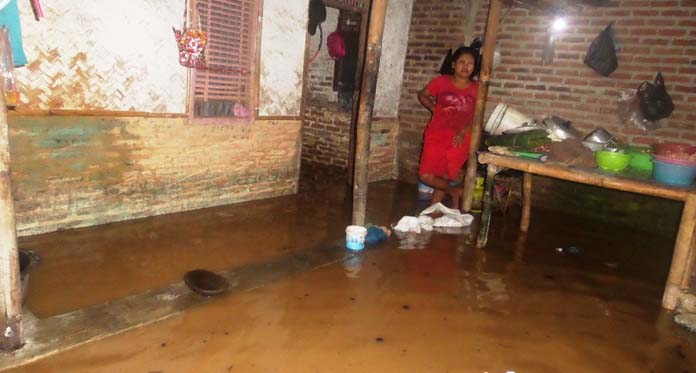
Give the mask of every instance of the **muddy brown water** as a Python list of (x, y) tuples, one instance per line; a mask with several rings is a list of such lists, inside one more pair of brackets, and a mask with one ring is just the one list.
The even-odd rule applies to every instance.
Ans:
[[(471, 235), (435, 233), (418, 237), (395, 237), (348, 260), (292, 276), (249, 291), (230, 292), (172, 318), (43, 359), (10, 372), (519, 372), (696, 372), (696, 337), (672, 323), (672, 315), (659, 308), (674, 238), (600, 224), (568, 214), (534, 209), (531, 231), (524, 237), (517, 232), (519, 209), (512, 208), (505, 216), (495, 215), (488, 247), (484, 251), (473, 248)], [(282, 256), (292, 251), (325, 245), (340, 239), (350, 217), (348, 197), (340, 184), (322, 189), (306, 185), (298, 195), (25, 238), (19, 245), (37, 251), (43, 259), (32, 275), (27, 306), (40, 318), (108, 301), (180, 280), (190, 268), (225, 269)], [(368, 218), (376, 224), (389, 224), (426, 206), (416, 200), (415, 185), (392, 182), (370, 184)]]

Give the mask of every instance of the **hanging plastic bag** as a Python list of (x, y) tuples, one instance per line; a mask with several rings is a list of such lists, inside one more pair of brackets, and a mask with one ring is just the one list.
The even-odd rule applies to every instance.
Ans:
[(181, 30), (173, 29), (173, 30), (179, 53), (179, 63), (183, 66), (191, 68), (206, 68), (206, 60), (205, 53), (207, 42), (207, 34), (201, 29), (199, 20), (196, 27), (188, 28), (188, 12), (189, 2), (185, 1), (184, 22)]
[(671, 98), (666, 89), (663, 78), (660, 72), (658, 72), (653, 84), (645, 80), (639, 87), (637, 93), (643, 114), (648, 120), (658, 120), (670, 116), (675, 107)]
[(647, 119), (643, 114), (637, 94), (635, 90), (620, 90), (617, 109), (617, 113), (622, 123), (627, 126), (632, 125), (636, 128), (646, 132), (660, 128), (660, 122)]
[(616, 46), (619, 45), (616, 40), (612, 22), (593, 40), (584, 59), (584, 63), (603, 76), (607, 77), (618, 68), (618, 60), (616, 54)]

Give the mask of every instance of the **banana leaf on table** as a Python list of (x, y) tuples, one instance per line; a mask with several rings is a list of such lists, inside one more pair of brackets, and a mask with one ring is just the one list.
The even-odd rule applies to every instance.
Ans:
[(485, 141), (486, 146), (506, 146), (518, 151), (532, 151), (551, 142), (551, 141), (546, 130), (533, 130), (516, 134), (507, 134), (488, 137)]

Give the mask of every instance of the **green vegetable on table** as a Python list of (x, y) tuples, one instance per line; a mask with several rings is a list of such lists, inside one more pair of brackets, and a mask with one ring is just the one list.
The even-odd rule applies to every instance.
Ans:
[(502, 146), (513, 147), (519, 151), (531, 151), (539, 147), (547, 144), (551, 142), (546, 131), (544, 130), (532, 130), (523, 133), (515, 134), (507, 134), (488, 137), (485, 141), (486, 146)]

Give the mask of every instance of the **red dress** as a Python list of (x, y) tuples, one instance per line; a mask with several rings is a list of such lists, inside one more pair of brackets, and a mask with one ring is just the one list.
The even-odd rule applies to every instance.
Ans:
[(454, 147), (453, 140), (458, 131), (466, 127), (471, 126), (475, 109), (478, 86), (477, 81), (463, 89), (455, 87), (452, 75), (442, 75), (433, 79), (425, 89), (436, 98), (435, 110), (426, 128), (424, 136), (424, 147), (421, 157), (419, 171), (420, 175), (429, 174), (454, 180), (468, 157), (471, 132), (466, 134), (460, 146)]

